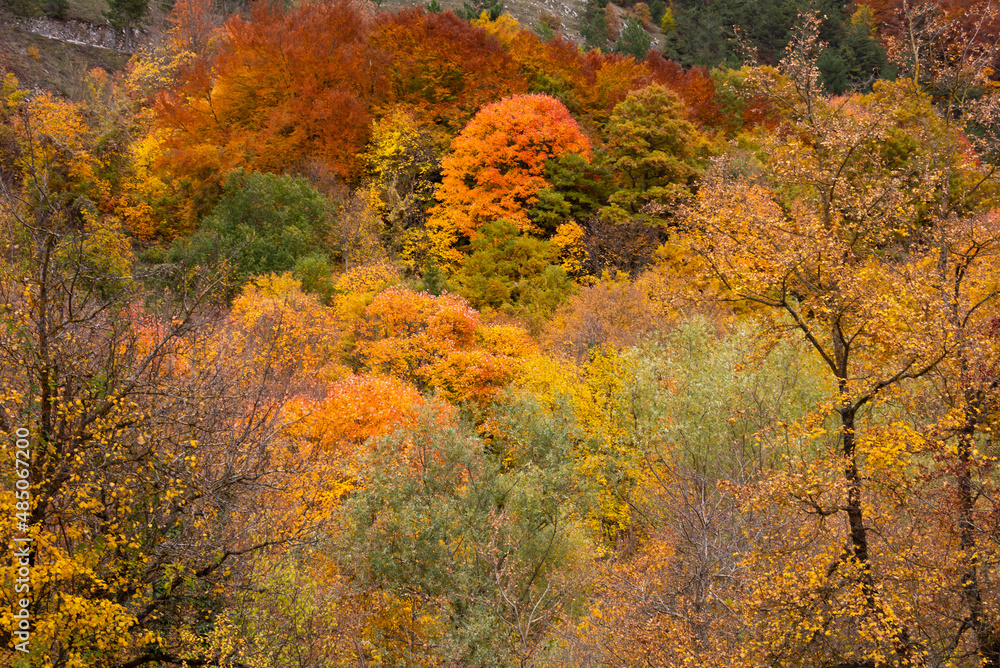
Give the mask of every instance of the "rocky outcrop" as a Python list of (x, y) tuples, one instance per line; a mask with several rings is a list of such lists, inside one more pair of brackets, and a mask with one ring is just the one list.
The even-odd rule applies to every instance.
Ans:
[(124, 52), (132, 52), (141, 45), (146, 37), (145, 31), (133, 28), (128, 31), (115, 29), (108, 24), (100, 25), (78, 20), (61, 20), (44, 17), (20, 19), (18, 23), (23, 30), (49, 38), (71, 43)]

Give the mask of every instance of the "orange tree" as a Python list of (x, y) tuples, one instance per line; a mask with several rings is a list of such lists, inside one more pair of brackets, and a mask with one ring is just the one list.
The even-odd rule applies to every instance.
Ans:
[(589, 161), (591, 145), (564, 105), (548, 95), (525, 95), (511, 97), (485, 107), (473, 118), (452, 144), (452, 153), (443, 159), (443, 182), (437, 194), (440, 204), (432, 210), (428, 226), (434, 251), (445, 263), (452, 265), (462, 259), (461, 249), (465, 247), (482, 224), (504, 217), (524, 233), (537, 231), (528, 214), (540, 191), (549, 185), (546, 180), (546, 161), (568, 154), (577, 154)]
[(483, 326), (478, 313), (461, 297), (445, 294), (436, 297), (424, 292), (418, 293), (403, 288), (391, 287), (378, 294), (355, 325), (355, 358), (361, 367), (372, 372), (390, 375), (412, 382), (421, 390), (439, 390), (448, 400), (486, 403), (513, 378), (518, 366), (518, 359), (532, 349), (532, 344), (524, 331), (517, 327)]
[(370, 36), (371, 45), (389, 58), (387, 69), (389, 104), (404, 105), (412, 110), (420, 122), (448, 138), (459, 132), (479, 108), (502, 97), (527, 91), (527, 84), (516, 70), (511, 54), (485, 31), (459, 18), (452, 12), (430, 13), (421, 8), (409, 8), (396, 13), (381, 13), (377, 19)]
[(290, 165), (303, 167), (307, 158), (317, 161), (342, 178), (354, 176), (360, 166), (358, 159), (369, 134), (369, 106), (386, 91), (381, 72), (383, 59), (370, 52), (367, 45), (368, 22), (361, 10), (348, 0), (328, 2), (306, 3), (285, 13), (268, 3), (255, 3), (246, 18), (238, 16), (227, 21), (224, 38), (213, 55), (206, 56), (187, 68), (179, 83), (156, 97), (156, 124), (162, 131), (162, 167), (189, 186), (188, 217), (195, 219), (204, 213), (225, 174), (237, 167), (280, 174)]

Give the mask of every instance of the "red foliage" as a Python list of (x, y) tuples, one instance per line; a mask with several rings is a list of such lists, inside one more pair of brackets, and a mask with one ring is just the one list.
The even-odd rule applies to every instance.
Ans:
[(682, 69), (677, 63), (665, 59), (659, 54), (651, 52), (644, 63), (650, 69), (652, 78), (655, 82), (660, 83), (679, 95), (687, 108), (687, 118), (698, 125), (713, 128), (718, 128), (729, 124), (716, 100), (715, 84), (707, 69), (700, 65), (687, 70)]
[(389, 96), (384, 102), (388, 105), (403, 104), (413, 109), (423, 124), (443, 127), (450, 136), (456, 134), (480, 107), (499, 98), (527, 90), (527, 84), (517, 71), (512, 58), (498, 41), (487, 34), (482, 28), (474, 27), (451, 12), (429, 13), (420, 8), (409, 8), (396, 13), (381, 13), (370, 36), (371, 46), (389, 58), (387, 75)]
[(368, 19), (348, 0), (305, 3), (285, 13), (270, 2), (254, 3), (248, 18), (232, 17), (224, 27), (225, 37), (214, 57), (200, 60), (183, 74), (180, 85), (159, 95), (156, 106), (159, 127), (168, 129), (164, 165), (178, 176), (195, 180), (203, 191), (216, 186), (224, 173), (239, 166), (280, 173), (308, 157), (326, 162), (333, 171), (348, 179), (356, 174), (358, 158), (368, 138), (371, 103), (384, 96), (383, 59), (367, 47)]

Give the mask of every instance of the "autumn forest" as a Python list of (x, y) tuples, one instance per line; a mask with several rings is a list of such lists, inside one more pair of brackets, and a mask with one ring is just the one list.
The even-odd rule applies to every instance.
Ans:
[[(1000, 441), (1000, 233), (1000, 14), (991, 1), (856, 0), (581, 3), (581, 39), (567, 38), (557, 13), (519, 23), (497, 0), (456, 10), (344, 0), (226, 2), (175, 0), (117, 68), (86, 68), (68, 89), (17, 75), (48, 63), (36, 48), (22, 64), (0, 53), (0, 528), (0, 664), (17, 668), (343, 667), (1000, 668)], [(108, 18), (118, 30), (143, 25), (149, 3), (113, 1)], [(22, 13), (56, 11), (26, 3)]]

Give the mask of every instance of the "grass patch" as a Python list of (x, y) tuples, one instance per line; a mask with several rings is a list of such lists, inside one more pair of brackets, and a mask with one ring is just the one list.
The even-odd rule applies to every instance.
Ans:
[(26, 32), (15, 26), (8, 13), (0, 10), (0, 69), (14, 73), (23, 88), (40, 88), (52, 90), (70, 99), (79, 99), (84, 95), (86, 73), (97, 66), (112, 73), (123, 69), (130, 59), (129, 54), (103, 49), (66, 43)]
[(100, 24), (106, 23), (105, 14), (109, 8), (108, 3), (104, 0), (69, 0), (66, 18), (86, 21), (91, 23)]

